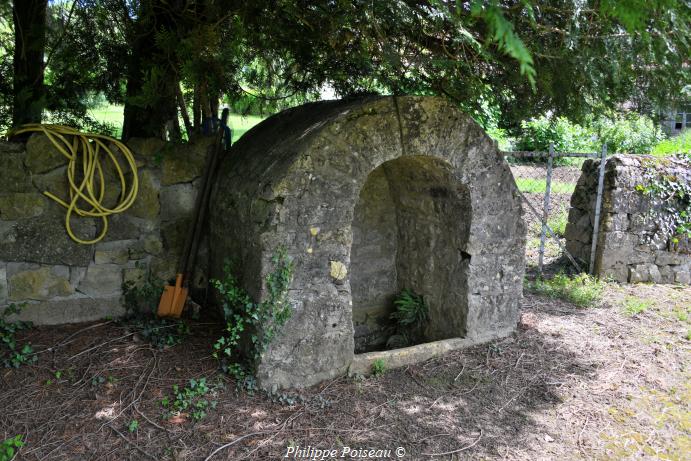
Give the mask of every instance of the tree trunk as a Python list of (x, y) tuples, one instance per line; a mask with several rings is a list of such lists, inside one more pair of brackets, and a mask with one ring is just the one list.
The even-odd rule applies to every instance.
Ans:
[[(171, 62), (163, 57), (164, 53), (157, 49), (155, 41), (156, 31), (166, 31), (173, 30), (175, 26), (170, 11), (176, 8), (179, 2), (162, 0), (141, 0), (136, 25), (136, 36), (132, 48), (132, 53), (129, 65), (124, 115), (122, 139), (127, 140), (133, 137), (153, 137), (168, 139), (168, 132), (174, 129), (177, 112), (176, 104), (177, 96), (177, 70)], [(180, 133), (171, 133), (173, 138)]]
[(46, 20), (47, 0), (15, 0), (13, 4), (14, 26), (14, 62), (13, 95), (14, 99), (12, 120), (14, 126), (29, 123), (40, 123), (43, 109), (45, 105), (44, 72), (43, 62), (46, 37)]

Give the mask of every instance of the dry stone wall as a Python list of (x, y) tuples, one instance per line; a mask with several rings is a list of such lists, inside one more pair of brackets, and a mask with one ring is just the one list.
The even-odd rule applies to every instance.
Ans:
[[(598, 275), (609, 277), (621, 282), (645, 282), (691, 284), (691, 248), (688, 237), (677, 235), (666, 223), (670, 222), (670, 215), (665, 209), (675, 203), (664, 203), (641, 190), (654, 170), (659, 177), (666, 175), (675, 180), (691, 181), (691, 171), (686, 163), (671, 159), (657, 160), (652, 157), (617, 155), (607, 159), (600, 227), (595, 263), (595, 270)], [(571, 207), (566, 232), (567, 250), (587, 265), (589, 264), (599, 166), (599, 161), (588, 160), (583, 164), (581, 176), (571, 200)]]
[[(154, 278), (164, 280), (173, 276), (192, 212), (210, 138), (183, 145), (172, 145), (156, 139), (131, 139), (127, 146), (133, 151), (139, 170), (139, 194), (133, 206), (127, 212), (110, 217), (108, 233), (102, 241), (93, 245), (76, 244), (68, 236), (65, 229), (65, 209), (43, 195), (43, 191), (50, 191), (61, 197), (67, 197), (66, 160), (44, 135), (33, 135), (26, 144), (0, 142), (0, 157), (3, 167), (0, 182), (0, 309), (11, 303), (26, 304), (20, 318), (39, 324), (55, 324), (94, 320), (121, 315), (124, 311), (121, 300), (123, 281), (141, 281), (149, 270)], [(101, 222), (91, 219), (74, 218), (72, 222), (76, 235), (94, 238), (100, 229)], [(106, 171), (109, 185), (105, 199), (114, 201), (120, 189), (112, 173)], [(203, 284), (205, 269), (198, 270), (196, 281)]]

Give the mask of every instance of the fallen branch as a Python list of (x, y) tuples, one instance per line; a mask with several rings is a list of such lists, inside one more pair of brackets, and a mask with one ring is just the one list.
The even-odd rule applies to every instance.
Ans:
[(455, 450), (439, 453), (424, 453), (421, 455), (426, 456), (430, 456), (435, 457), (440, 456), (444, 456), (461, 452), (471, 448), (477, 444), (480, 440), (482, 438), (483, 434), (482, 428), (480, 428), (480, 433), (477, 439), (472, 443), (471, 444), (461, 448)]

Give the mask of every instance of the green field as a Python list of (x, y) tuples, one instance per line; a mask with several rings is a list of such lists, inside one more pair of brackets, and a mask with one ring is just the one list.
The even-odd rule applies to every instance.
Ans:
[[(524, 193), (544, 193), (546, 190), (546, 180), (544, 179), (516, 178), (516, 183), (520, 191)], [(574, 192), (576, 184), (572, 183), (556, 181), (551, 181), (551, 192), (554, 193), (572, 194)]]
[[(89, 115), (97, 121), (102, 123), (106, 123), (112, 125), (116, 128), (116, 137), (121, 134), (123, 118), (123, 106), (115, 105), (109, 105), (94, 109), (89, 111)], [(231, 114), (229, 118), (229, 125), (233, 132), (233, 144), (247, 131), (255, 125), (262, 121), (263, 117), (253, 116), (243, 116)], [(182, 120), (180, 120), (181, 126), (183, 126)]]

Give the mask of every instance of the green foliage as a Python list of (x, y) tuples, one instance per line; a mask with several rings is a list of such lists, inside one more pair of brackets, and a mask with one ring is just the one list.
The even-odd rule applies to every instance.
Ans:
[[(288, 320), (292, 313), (292, 307), (288, 298), (288, 290), (292, 281), (293, 269), (292, 262), (282, 247), (272, 257), (273, 270), (266, 276), (265, 285), (267, 292), (266, 298), (260, 302), (254, 301), (240, 285), (237, 279), (233, 274), (230, 263), (226, 262), (224, 269), (225, 276), (223, 280), (212, 279), (211, 283), (221, 295), (224, 319), (226, 323), (224, 335), (215, 342), (213, 356), (221, 361), (222, 369), (239, 380), (244, 380), (254, 372), (254, 366), (273, 339), (278, 329)], [(244, 351), (249, 363), (243, 364), (240, 342), (244, 338), (248, 339), (249, 350)]]
[(580, 274), (570, 277), (560, 272), (551, 279), (537, 279), (535, 282), (527, 284), (529, 288), (538, 293), (553, 298), (563, 299), (580, 307), (590, 307), (596, 305), (600, 300), (605, 287), (605, 283), (587, 274)]
[(391, 319), (396, 321), (398, 325), (405, 328), (425, 322), (428, 318), (428, 308), (424, 300), (422, 295), (418, 295), (411, 290), (404, 289), (397, 297), (394, 301), (395, 310), (390, 316)]
[[(550, 143), (554, 143), (555, 152), (593, 152), (593, 133), (581, 126), (571, 122), (566, 117), (553, 117), (544, 115), (540, 117), (521, 122), (521, 133), (517, 140), (516, 149), (528, 151), (549, 151)], [(556, 159), (554, 163), (562, 162), (566, 159)]]
[(205, 417), (209, 409), (215, 409), (217, 405), (217, 401), (213, 400), (209, 400), (208, 395), (212, 396), (216, 394), (218, 385), (211, 389), (204, 378), (199, 379), (190, 379), (188, 385), (182, 388), (177, 385), (173, 385), (172, 389), (173, 393), (172, 397), (165, 397), (161, 400), (161, 404), (164, 409), (164, 417), (169, 418), (177, 414), (188, 413), (195, 421), (199, 421)]
[(630, 113), (624, 116), (613, 118), (599, 118), (592, 124), (592, 128), (598, 135), (598, 144), (606, 144), (608, 153), (622, 153), (645, 154), (649, 153), (660, 141), (664, 139), (664, 135), (659, 127), (651, 119), (646, 116), (634, 113)]
[(155, 347), (161, 349), (179, 344), (190, 334), (189, 325), (183, 320), (158, 318), (156, 314), (160, 297), (163, 291), (163, 282), (153, 278), (149, 273), (145, 279), (138, 282), (128, 281), (123, 284), (123, 293), (126, 316), (121, 322), (134, 331), (141, 337)]
[(25, 445), (22, 434), (17, 436), (7, 439), (0, 443), (0, 461), (12, 461), (15, 457), (19, 449)]
[(30, 343), (19, 344), (16, 339), (16, 332), (33, 327), (31, 323), (19, 321), (11, 322), (8, 320), (9, 316), (20, 313), (23, 305), (9, 304), (0, 314), (0, 363), (4, 367), (18, 368), (23, 365), (35, 362), (37, 358)]
[(376, 377), (382, 375), (386, 372), (386, 365), (384, 359), (380, 358), (374, 360), (371, 365), (371, 371), (372, 375)]
[(137, 431), (139, 427), (139, 423), (138, 420), (134, 419), (130, 421), (128, 425), (128, 431), (131, 433), (133, 433)]
[[(546, 190), (546, 179), (538, 179), (517, 177), (515, 180), (520, 191), (524, 193), (537, 193), (544, 194)], [(568, 182), (552, 181), (551, 186), (552, 194), (555, 191), (559, 191), (559, 193), (573, 193), (577, 184)]]
[(691, 129), (685, 129), (683, 132), (676, 136), (671, 138), (662, 140), (652, 148), (652, 155), (661, 157), (674, 155), (675, 154), (682, 154), (691, 157)]
[(642, 299), (635, 297), (631, 296), (627, 296), (624, 302), (624, 313), (629, 316), (634, 316), (643, 312), (652, 306), (653, 302), (647, 299)]
[(563, 209), (553, 213), (548, 217), (547, 223), (557, 237), (565, 237), (566, 229), (568, 222), (568, 209)]
[(691, 173), (691, 156), (681, 156), (674, 158), (667, 158), (651, 160), (647, 159), (643, 160), (644, 171), (642, 183), (636, 185), (635, 189), (650, 199), (651, 205), (648, 216), (655, 222), (663, 233), (671, 237), (669, 246), (672, 251), (679, 242), (679, 238), (691, 239)]

